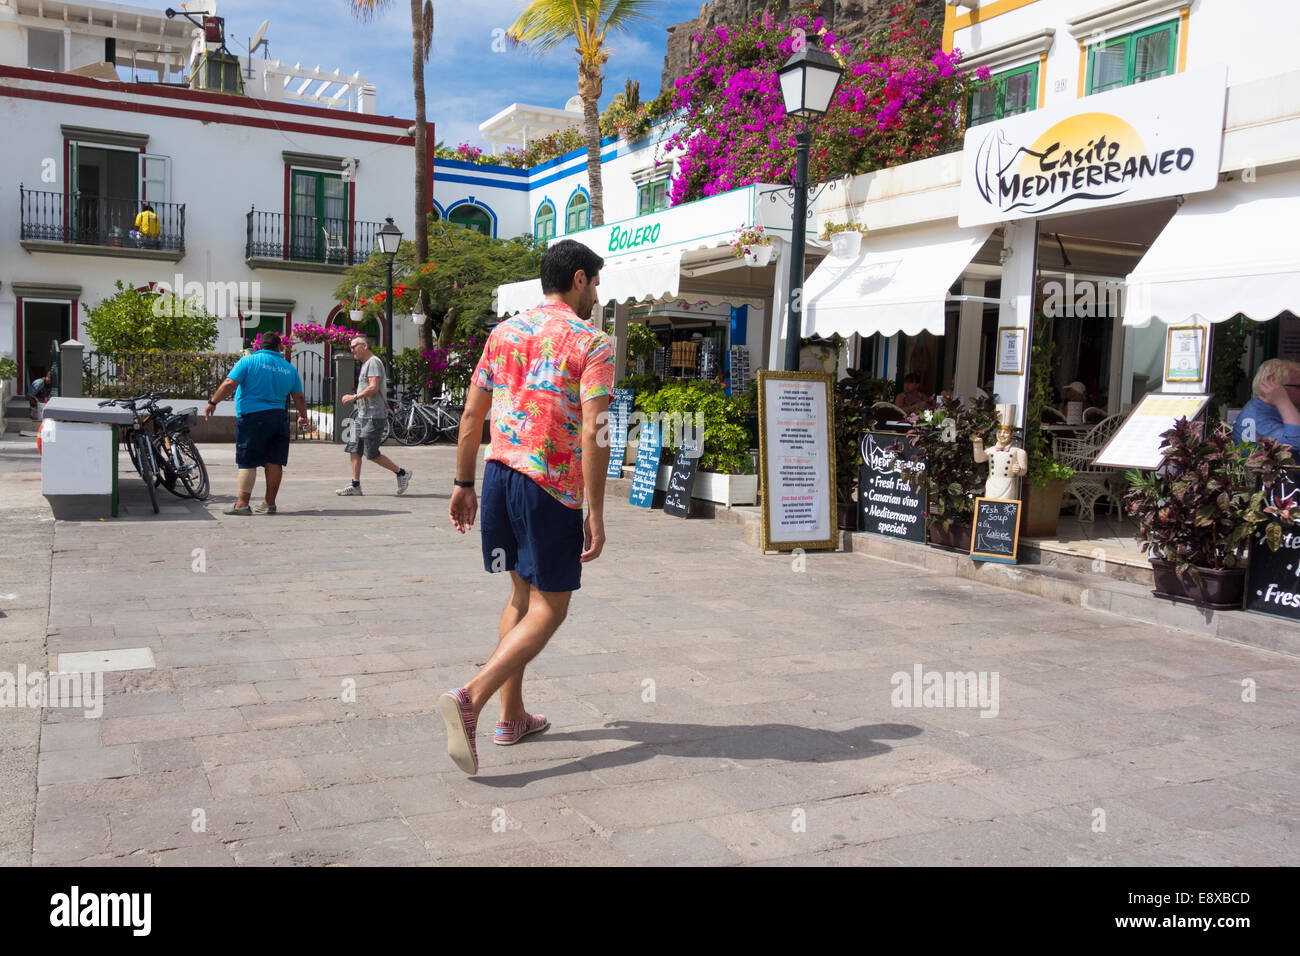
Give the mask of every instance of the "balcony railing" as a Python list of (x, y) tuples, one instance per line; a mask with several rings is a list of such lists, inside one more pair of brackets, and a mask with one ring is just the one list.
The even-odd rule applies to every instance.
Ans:
[(374, 222), (301, 215), (287, 215), (253, 209), (247, 215), (246, 259), (274, 260), (344, 266), (366, 261), (376, 246), (376, 233), (382, 224)]
[(20, 240), (184, 253), (185, 204), (150, 202), (156, 221), (156, 235), (144, 234), (155, 230), (137, 228), (136, 222), (145, 205), (139, 198), (119, 199), (89, 195), (78, 191), (70, 194), (29, 190), (20, 185)]

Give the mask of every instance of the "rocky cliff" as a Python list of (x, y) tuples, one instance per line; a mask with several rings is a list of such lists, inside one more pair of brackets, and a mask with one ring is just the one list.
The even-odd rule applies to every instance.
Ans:
[[(797, 0), (793, 4), (784, 0), (714, 0), (703, 5), (696, 19), (679, 23), (668, 28), (667, 50), (661, 80), (663, 87), (671, 87), (672, 82), (687, 71), (694, 52), (693, 37), (716, 27), (745, 23), (767, 11), (779, 18), (788, 17), (792, 6), (799, 10), (809, 5), (807, 0)], [(837, 37), (856, 41), (865, 39), (888, 24), (891, 18), (890, 12), (901, 0), (821, 0), (817, 5), (820, 14)], [(944, 0), (921, 0), (918, 9), (919, 18), (929, 22), (937, 40), (941, 31), (944, 9)]]

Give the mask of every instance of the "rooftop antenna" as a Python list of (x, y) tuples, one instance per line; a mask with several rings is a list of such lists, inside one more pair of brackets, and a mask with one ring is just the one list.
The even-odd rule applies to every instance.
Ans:
[(251, 61), (254, 55), (259, 47), (264, 48), (266, 52), (264, 55), (269, 60), (269, 41), (264, 38), (269, 25), (269, 19), (264, 19), (258, 28), (254, 36), (250, 41), (248, 47), (248, 55), (249, 59), (247, 67), (246, 78), (251, 79), (253, 76)]

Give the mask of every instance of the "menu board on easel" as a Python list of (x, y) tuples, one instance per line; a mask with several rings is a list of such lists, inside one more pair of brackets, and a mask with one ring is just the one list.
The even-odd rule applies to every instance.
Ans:
[(1151, 469), (1159, 467), (1163, 458), (1163, 442), (1161, 435), (1172, 428), (1179, 419), (1185, 418), (1193, 420), (1200, 415), (1211, 397), (1205, 394), (1147, 393), (1131, 412), (1095, 460), (1094, 464), (1101, 467)]
[(615, 388), (609, 408), (608, 420), (609, 424), (610, 456), (606, 476), (616, 478), (622, 476), (622, 468), (626, 451), (629, 424), (635, 393), (633, 389)]
[(689, 512), (701, 449), (697, 443), (682, 441), (678, 447), (672, 467), (664, 500), (664, 514), (676, 517), (686, 518)]
[(817, 372), (758, 371), (761, 482), (762, 490), (762, 550), (835, 549), (838, 537), (835, 518), (835, 450), (831, 374)]
[(1020, 501), (1012, 499), (976, 498), (970, 552), (972, 559), (983, 561), (990, 561), (1013, 564), (1017, 562)]
[(650, 422), (642, 422), (639, 433), (638, 446), (629, 500), (630, 504), (648, 509), (652, 507), (656, 488), (660, 460), (662, 435), (660, 427)]

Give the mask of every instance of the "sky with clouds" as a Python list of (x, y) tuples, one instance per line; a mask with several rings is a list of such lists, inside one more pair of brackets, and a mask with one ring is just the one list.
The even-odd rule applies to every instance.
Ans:
[[(477, 125), (513, 102), (560, 108), (577, 90), (577, 53), (564, 45), (542, 56), (521, 47), (494, 52), (494, 44), (527, 5), (526, 0), (434, 0), (435, 36), (425, 79), (428, 120), (436, 124), (436, 137), (452, 147), (461, 141), (485, 147)], [(245, 55), (247, 41), (264, 18), (271, 22), (267, 34), (270, 58), (349, 74), (358, 71), (377, 88), (379, 114), (413, 117), (409, 0), (394, 0), (369, 24), (360, 23), (350, 14), (351, 0), (218, 0), (218, 14), (225, 17), (228, 47), (235, 53)], [(601, 104), (603, 108), (629, 77), (639, 82), (643, 99), (653, 98), (659, 90), (668, 26), (696, 17), (702, 0), (659, 0), (651, 6), (651, 20), (613, 37)], [(190, 9), (201, 6), (191, 0)]]

